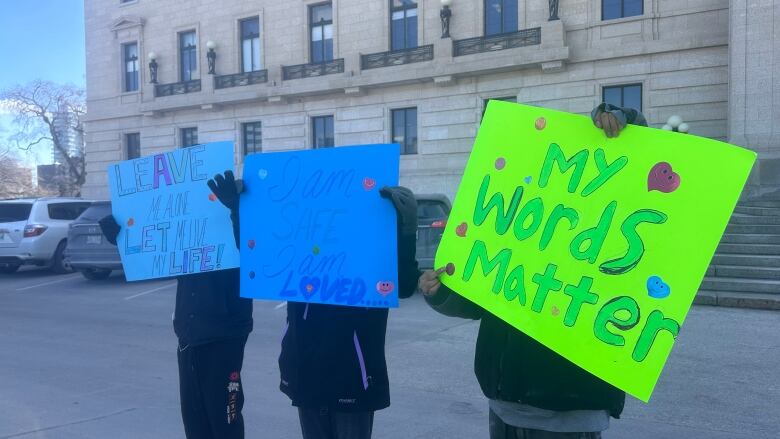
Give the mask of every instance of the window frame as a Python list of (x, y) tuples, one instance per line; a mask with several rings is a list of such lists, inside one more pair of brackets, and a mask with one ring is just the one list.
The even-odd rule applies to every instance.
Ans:
[[(491, 0), (483, 0), (483, 6), (482, 10), (483, 18), (483, 36), (487, 37), (507, 34), (516, 32), (520, 30), (520, 19), (519, 15), (520, 11), (520, 5), (519, 0), (499, 0), (502, 6), (501, 17), (500, 24), (501, 22), (501, 31), (497, 33), (488, 34), (488, 2)], [(516, 29), (508, 31), (504, 28), (504, 18), (505, 10), (504, 3), (507, 1), (517, 1), (517, 6)]]
[[(333, 5), (332, 1), (326, 1), (307, 5), (308, 11), (308, 37), (310, 63), (315, 64), (326, 63), (335, 60), (335, 45), (333, 35)], [(322, 20), (316, 23), (313, 20), (313, 15), (315, 8), (327, 5), (330, 6), (331, 12), (331, 20)], [(325, 34), (324, 30), (327, 25), (331, 25), (331, 53), (327, 57), (325, 51), (326, 46), (325, 43)], [(323, 61), (315, 61), (315, 46), (317, 43), (321, 44), (323, 56)], [(314, 42), (312, 35), (316, 27), (320, 27), (320, 34), (321, 38), (319, 42)]]
[[(262, 121), (248, 121), (240, 123), (241, 135), (241, 144), (243, 157), (253, 154), (258, 153), (263, 151), (262, 132)], [(260, 141), (259, 150), (255, 144), (252, 152), (248, 151), (247, 133), (247, 128), (251, 126), (254, 127), (259, 127), (259, 135)], [(253, 134), (257, 135), (256, 132)]]
[[(390, 135), (392, 143), (398, 143), (401, 147), (401, 155), (414, 155), (419, 154), (419, 131), (418, 116), (419, 114), (418, 107), (414, 106), (412, 107), (404, 107), (391, 109), (390, 114), (391, 121), (390, 122)], [(403, 143), (395, 142), (396, 124), (396, 115), (402, 113), (404, 118), (403, 125)], [(415, 130), (413, 150), (410, 148), (409, 121), (408, 113), (413, 110), (414, 112), (414, 132)]]
[[(141, 150), (141, 145), (140, 132), (130, 132), (123, 134), (124, 142), (124, 156), (125, 160), (130, 160), (142, 157)], [(138, 153), (137, 157), (131, 157), (130, 150), (131, 145), (130, 142), (131, 137), (137, 138), (137, 153)]]
[[(311, 141), (312, 149), (319, 149), (335, 147), (335, 119), (334, 115), (324, 114), (325, 115), (311, 116)], [(331, 137), (328, 137), (328, 128), (326, 124), (324, 127), (324, 138), (327, 142), (328, 139), (332, 140), (330, 144), (318, 145), (317, 140), (317, 121), (322, 120), (326, 122), (330, 119), (331, 127)]]
[[(190, 30), (181, 31), (177, 34), (179, 61), (179, 78), (180, 82), (187, 82), (199, 79), (198, 60), (198, 34), (197, 29), (188, 29)], [(189, 74), (189, 78), (185, 78), (185, 54), (190, 55), (191, 55), (191, 60)], [(184, 36), (188, 34), (193, 34), (195, 43), (196, 44), (185, 47), (184, 44)], [(187, 52), (185, 53), (185, 48)]]
[[(419, 47), (419, 29), (417, 29), (415, 34), (416, 40), (414, 46), (410, 46), (407, 40), (408, 34), (409, 18), (407, 14), (409, 10), (413, 9), (416, 10), (416, 26), (419, 27), (419, 5), (417, 0), (414, 1), (413, 6), (394, 6), (394, 0), (388, 0), (389, 8), (389, 49), (392, 51), (397, 51), (414, 49)], [(404, 41), (403, 48), (397, 49), (393, 49), (394, 35), (393, 16), (395, 12), (403, 12), (404, 16), (402, 20), (404, 25), (403, 38)]]
[(632, 82), (634, 83), (617, 84), (603, 85), (601, 88), (601, 102), (606, 103), (606, 90), (611, 89), (620, 88), (621, 92), (621, 99), (620, 107), (625, 108), (625, 87), (639, 87), (639, 97), (640, 107), (634, 109), (640, 112), (643, 112), (644, 100), (644, 84), (641, 82)]
[[(138, 41), (129, 41), (121, 44), (122, 68), (122, 93), (135, 93), (140, 91), (141, 80), (140, 79), (140, 46)], [(133, 72), (128, 72), (128, 61), (127, 52), (129, 47), (135, 45), (135, 59), (129, 59), (134, 63), (135, 71)], [(131, 90), (128, 87), (128, 73), (135, 73), (135, 88)]]
[(605, 0), (601, 0), (601, 21), (610, 21), (643, 16), (645, 13), (645, 9), (644, 0), (639, 0), (641, 7), (639, 14), (629, 15), (630, 16), (625, 15), (625, 4), (627, 0), (618, 0), (620, 3), (620, 14), (618, 17), (610, 18), (605, 18)]
[[(179, 128), (180, 146), (181, 148), (185, 148), (193, 146), (200, 144), (198, 138), (198, 126), (191, 126), (189, 127), (185, 127)], [(190, 134), (194, 133), (194, 137)], [(190, 142), (194, 139), (194, 143)]]
[[(263, 61), (262, 32), (260, 19), (259, 15), (243, 18), (238, 20), (239, 48), (239, 60), (240, 64), (239, 68), (241, 73), (247, 73), (259, 71), (263, 70)], [(252, 41), (251, 46), (252, 65), (254, 66), (256, 61), (257, 69), (245, 70), (246, 61), (244, 47), (244, 41)], [(243, 24), (250, 21), (256, 21), (257, 25), (257, 34), (250, 38), (244, 38)], [(258, 53), (258, 59), (254, 61), (254, 40), (257, 39)]]

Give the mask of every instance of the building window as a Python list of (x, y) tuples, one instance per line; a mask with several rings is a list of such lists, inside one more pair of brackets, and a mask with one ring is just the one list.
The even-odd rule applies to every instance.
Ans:
[(334, 140), (334, 120), (333, 116), (321, 116), (312, 118), (312, 144), (314, 149), (332, 147), (335, 145)]
[(643, 0), (602, 0), (602, 20), (608, 20), (628, 17), (642, 15), (643, 13)]
[(125, 136), (125, 143), (126, 159), (128, 160), (135, 159), (141, 157), (140, 133), (126, 133)]
[(518, 31), (518, 0), (484, 0), (485, 13), (485, 35), (487, 36)]
[(418, 16), (417, 3), (410, 0), (391, 0), (391, 50), (398, 50), (416, 48), (418, 43), (417, 27)]
[(483, 107), (481, 119), (482, 117), (483, 119), (488, 106), (488, 104), (491, 100), (508, 102), (517, 103), (517, 98), (513, 96), (509, 96), (511, 97), (501, 97), (485, 99), (483, 102)]
[(179, 34), (180, 66), (180, 81), (189, 81), (198, 78), (197, 63), (197, 52), (196, 31), (187, 31)]
[(398, 143), (401, 147), (401, 154), (417, 154), (417, 108), (407, 108), (392, 110), (392, 133), (393, 143)]
[(309, 6), (310, 37), (311, 63), (325, 62), (333, 60), (333, 48), (332, 7), (331, 3)]
[(180, 131), (181, 137), (181, 147), (187, 147), (199, 144), (198, 143), (198, 131), (196, 127), (190, 127), (186, 128), (182, 128)]
[(262, 127), (261, 122), (242, 123), (242, 134), (243, 152), (245, 156), (249, 154), (257, 153), (262, 151)]
[(631, 108), (642, 112), (642, 84), (629, 84), (627, 85), (623, 85), (604, 87), (602, 91), (602, 98), (603, 102), (613, 105), (626, 108)]
[(259, 17), (255, 17), (246, 19), (240, 21), (241, 37), (241, 47), (242, 73), (251, 72), (261, 70), (260, 45), (260, 32)]
[(138, 43), (127, 43), (122, 46), (123, 50), (124, 76), (124, 92), (133, 92), (138, 90), (139, 86)]

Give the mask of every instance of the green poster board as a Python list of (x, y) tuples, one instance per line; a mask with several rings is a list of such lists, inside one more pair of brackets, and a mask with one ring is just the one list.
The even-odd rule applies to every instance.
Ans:
[(463, 176), (436, 259), (436, 267), (448, 267), (442, 278), (444, 284), (591, 373), (647, 403), (751, 170), (757, 154), (725, 143), (689, 135), (629, 125), (617, 138), (610, 139), (586, 117), (534, 107), (491, 101)]

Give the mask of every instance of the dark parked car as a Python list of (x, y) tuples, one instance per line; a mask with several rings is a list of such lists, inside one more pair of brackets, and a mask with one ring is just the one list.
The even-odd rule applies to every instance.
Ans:
[(122, 269), (120, 256), (116, 246), (106, 241), (101, 232), (98, 221), (111, 213), (111, 203), (107, 201), (99, 201), (91, 204), (89, 208), (70, 225), (65, 254), (72, 268), (81, 272), (84, 277), (91, 280), (107, 279), (113, 270)]
[(421, 269), (432, 269), (434, 264), (435, 255), (439, 244), (451, 210), (451, 203), (447, 196), (442, 194), (424, 194), (416, 196), (418, 207), (417, 211), (418, 217), (417, 258)]

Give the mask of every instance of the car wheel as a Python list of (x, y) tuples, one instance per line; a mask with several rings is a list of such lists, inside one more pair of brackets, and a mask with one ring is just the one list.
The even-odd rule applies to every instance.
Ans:
[(113, 270), (107, 269), (85, 269), (81, 270), (81, 274), (88, 280), (103, 280), (108, 278), (111, 274)]
[(0, 265), (0, 274), (10, 274), (14, 273), (19, 270), (20, 266), (21, 265), (15, 265), (9, 264), (7, 265)]
[(66, 242), (64, 241), (58, 245), (51, 263), (51, 268), (54, 273), (61, 274), (71, 273), (73, 270), (69, 263), (65, 260), (64, 256), (64, 252), (66, 247)]

